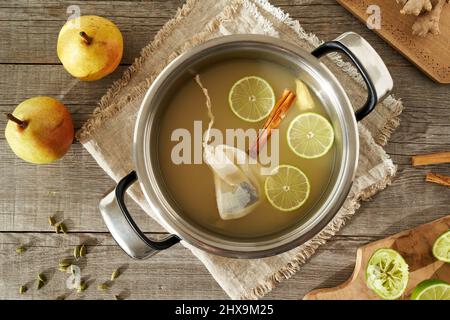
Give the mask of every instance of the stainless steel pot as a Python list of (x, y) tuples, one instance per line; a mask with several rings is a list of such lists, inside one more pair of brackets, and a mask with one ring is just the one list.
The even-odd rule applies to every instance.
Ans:
[[(392, 90), (393, 81), (383, 61), (370, 45), (359, 35), (350, 32), (342, 35), (333, 41), (326, 42), (311, 53), (277, 38), (258, 35), (235, 35), (218, 38), (207, 42), (192, 49), (178, 57), (164, 69), (150, 87), (142, 103), (136, 122), (133, 145), (134, 149), (133, 154), (136, 172), (132, 172), (118, 183), (117, 188), (100, 201), (100, 211), (107, 226), (116, 241), (129, 256), (139, 259), (146, 258), (183, 240), (205, 251), (219, 255), (240, 258), (255, 258), (274, 255), (291, 249), (309, 240), (328, 224), (341, 207), (350, 190), (358, 162), (359, 146), (357, 123), (371, 112), (377, 103), (384, 99)], [(227, 237), (211, 232), (196, 225), (185, 219), (172, 201), (164, 187), (157, 159), (158, 120), (172, 93), (180, 83), (193, 76), (201, 69), (218, 61), (236, 57), (268, 60), (290, 68), (294, 72), (314, 91), (325, 107), (333, 124), (335, 131), (337, 150), (333, 173), (329, 185), (322, 198), (304, 219), (289, 229), (273, 235), (251, 239), (242, 239)], [(331, 72), (318, 58), (334, 51), (341, 52), (351, 60), (362, 75), (368, 90), (368, 99), (364, 106), (355, 112), (342, 86)], [(124, 195), (128, 187), (137, 180), (150, 206), (164, 226), (172, 235), (160, 241), (148, 239), (139, 229), (131, 217), (124, 203)]]

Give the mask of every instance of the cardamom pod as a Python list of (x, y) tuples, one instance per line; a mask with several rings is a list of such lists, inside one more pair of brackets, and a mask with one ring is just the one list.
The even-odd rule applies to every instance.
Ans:
[(69, 259), (64, 259), (59, 262), (59, 267), (66, 267), (66, 270), (72, 263), (73, 262)]
[(104, 283), (100, 284), (97, 288), (99, 289), (97, 290), (105, 291), (109, 289), (109, 285), (107, 283)]
[(69, 259), (64, 259), (60, 261), (58, 267), (59, 265), (59, 270), (62, 272), (66, 272), (68, 268), (72, 265), (72, 261)]
[(40, 279), (38, 279), (37, 282), (37, 290), (41, 289), (44, 285), (46, 283)]
[(80, 246), (76, 246), (74, 249), (73, 254), (76, 260), (78, 260), (80, 256)]
[(15, 251), (20, 254), (25, 252), (26, 250), (27, 249), (23, 246), (20, 246), (16, 248)]
[(117, 278), (119, 277), (120, 273), (120, 269), (118, 268), (114, 270), (111, 275), (111, 281), (113, 281)]
[(64, 223), (61, 222), (59, 225), (59, 227), (60, 231), (64, 233), (65, 234), (67, 234), (67, 229)]
[(53, 216), (49, 216), (48, 218), (48, 222), (50, 226), (55, 226), (56, 221), (55, 220)]
[(38, 280), (39, 280), (45, 283), (46, 282), (46, 278), (45, 275), (44, 275), (41, 273), (39, 273), (38, 276)]
[(19, 292), (21, 295), (25, 293), (28, 289), (27, 286), (23, 285), (21, 287), (20, 285)]
[(80, 284), (81, 285), (77, 288), (77, 292), (80, 293), (81, 293), (87, 289), (87, 285), (85, 281), (81, 281)]
[(55, 224), (54, 226), (55, 230), (55, 234), (56, 232), (57, 234), (61, 233), (60, 226), (59, 224)]
[(65, 273), (65, 271), (66, 273), (69, 266), (65, 267), (67, 266), (59, 266), (58, 270)]
[(81, 257), (82, 257), (86, 256), (87, 252), (86, 246), (83, 244), (81, 247), (79, 252), (80, 256)]

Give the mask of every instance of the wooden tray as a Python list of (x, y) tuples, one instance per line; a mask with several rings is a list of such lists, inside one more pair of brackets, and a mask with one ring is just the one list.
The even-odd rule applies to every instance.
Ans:
[(413, 36), (411, 32), (411, 28), (415, 20), (414, 16), (405, 16), (400, 14), (401, 5), (396, 4), (395, 0), (336, 0), (338, 2), (363, 22), (366, 23), (369, 15), (366, 11), (370, 5), (378, 5), (381, 10), (381, 30), (373, 30), (389, 43), (431, 78), (439, 83), (450, 84), (450, 5), (446, 4), (441, 17), (440, 26), (441, 34), (436, 36), (431, 34), (426, 37), (421, 37)]
[(450, 282), (450, 264), (436, 260), (432, 254), (432, 246), (437, 237), (446, 231), (450, 229), (450, 215), (430, 223), (422, 225), (414, 229), (402, 232), (382, 240), (377, 241), (362, 247), (357, 250), (356, 262), (354, 271), (352, 275), (346, 282), (339, 286), (334, 288), (320, 289), (315, 290), (305, 295), (304, 300), (323, 300), (328, 299), (332, 300), (337, 299), (341, 300), (362, 299), (380, 299), (377, 295), (366, 286), (365, 277), (365, 271), (367, 262), (370, 258), (374, 251), (380, 248), (391, 248), (396, 250), (402, 255), (409, 266), (410, 276), (404, 299), (408, 299), (411, 292), (417, 284), (426, 279), (435, 278)]

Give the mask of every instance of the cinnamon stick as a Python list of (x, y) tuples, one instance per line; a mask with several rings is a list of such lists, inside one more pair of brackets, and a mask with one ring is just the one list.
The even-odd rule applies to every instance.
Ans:
[(290, 94), (294, 94), (290, 91), (291, 90), (285, 89), (282, 94), (282, 95), (275, 105), (265, 122), (263, 126), (264, 129), (268, 127), (273, 120), (283, 103), (284, 103), (289, 96)]
[(426, 181), (429, 182), (435, 183), (440, 185), (450, 187), (450, 176), (435, 174), (430, 172), (426, 174)]
[(428, 165), (433, 164), (446, 163), (450, 163), (450, 152), (442, 152), (438, 153), (420, 155), (417, 155), (412, 157), (412, 165), (415, 166)]
[(264, 125), (260, 135), (258, 136), (257, 141), (253, 144), (249, 150), (249, 155), (255, 159), (259, 153), (261, 149), (266, 143), (271, 134), (272, 130), (277, 128), (286, 115), (289, 109), (295, 100), (296, 96), (292, 91), (285, 89), (280, 99), (276, 103)]

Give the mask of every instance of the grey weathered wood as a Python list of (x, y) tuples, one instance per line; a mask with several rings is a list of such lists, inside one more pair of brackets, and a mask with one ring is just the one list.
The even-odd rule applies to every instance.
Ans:
[[(209, 299), (213, 298), (224, 299), (226, 295), (210, 275), (200, 261), (191, 255), (189, 250), (178, 244), (169, 251), (162, 252), (149, 261), (138, 261), (129, 259), (117, 246), (109, 235), (87, 233), (64, 235), (56, 235), (37, 233), (32, 235), (19, 233), (0, 233), (0, 291), (3, 299), (53, 299), (62, 294), (69, 294), (67, 299), (113, 299), (112, 294), (124, 293), (128, 299), (143, 299), (152, 298), (165, 299), (170, 298), (191, 299), (200, 298)], [(354, 257), (354, 247), (359, 246), (368, 241), (373, 241), (375, 237), (347, 237), (343, 238), (338, 236), (327, 245), (318, 250), (314, 258), (297, 274), (291, 279), (281, 284), (279, 289), (270, 294), (267, 298), (300, 299), (311, 287), (322, 286), (332, 286), (344, 281), (353, 268), (351, 261)], [(78, 294), (66, 288), (65, 282), (68, 275), (57, 270), (58, 262), (64, 258), (71, 258), (73, 247), (85, 242), (89, 244), (87, 257), (74, 262), (82, 268), (82, 276), (86, 278), (90, 287), (82, 294)], [(112, 271), (119, 267), (125, 269), (108, 292), (97, 291), (97, 286), (110, 278)], [(47, 285), (40, 290), (36, 290), (34, 281), (40, 272), (45, 274), (49, 280)], [(19, 287), (26, 283), (30, 290), (21, 297), (18, 292)], [(28, 250), (22, 254), (16, 254), (15, 248), (24, 243)]]
[[(129, 267), (113, 287), (114, 292), (125, 290), (131, 293), (129, 298), (227, 298), (200, 262), (186, 249), (179, 245), (144, 262), (132, 261), (123, 254), (107, 233), (97, 209), (99, 199), (115, 184), (77, 142), (65, 158), (51, 165), (37, 166), (28, 164), (12, 155), (1, 130), (0, 141), (0, 298), (18, 298), (18, 286), (34, 279), (37, 273), (55, 266), (58, 259), (69, 253), (68, 249), (86, 238), (95, 238), (98, 242), (89, 255), (84, 273), (97, 281), (84, 295), (71, 294), (69, 298), (112, 298), (110, 293), (100, 293), (95, 289), (97, 282), (108, 277), (113, 268), (122, 265)], [(134, 59), (160, 28), (175, 12), (182, 1), (34, 1), (0, 1), (0, 114), (11, 110), (24, 99), (38, 95), (51, 95), (63, 101), (71, 112), (77, 128), (90, 116), (97, 102), (111, 84)], [(306, 31), (313, 32), (323, 39), (331, 39), (343, 32), (353, 30), (366, 37), (386, 61), (395, 81), (395, 95), (404, 101), (405, 109), (401, 117), (401, 124), (385, 148), (399, 166), (398, 176), (388, 189), (366, 202), (339, 235), (322, 248), (292, 279), (283, 283), (270, 294), (270, 298), (300, 298), (307, 292), (317, 287), (335, 286), (352, 274), (355, 249), (366, 243), (450, 214), (450, 189), (424, 182), (424, 174), (429, 170), (450, 175), (450, 164), (415, 168), (410, 167), (410, 157), (415, 154), (450, 150), (450, 87), (435, 84), (402, 57), (377, 36), (367, 29), (333, 0), (312, 0), (305, 4), (288, 0), (277, 0), (272, 2), (280, 6), (293, 17), (300, 20)], [(83, 14), (97, 14), (105, 16), (116, 22), (124, 33), (125, 49), (123, 64), (115, 73), (100, 81), (89, 83), (79, 82), (66, 73), (57, 58), (55, 51), (57, 33), (67, 17), (65, 10), (69, 4), (80, 4)], [(33, 289), (20, 298), (42, 298), (51, 299), (64, 292), (63, 276), (57, 271), (47, 286), (38, 292)], [(149, 218), (130, 201), (131, 210), (142, 229), (148, 232), (165, 232), (162, 228)], [(71, 235), (54, 235), (47, 223), (47, 215), (55, 214), (65, 220)], [(17, 255), (14, 250), (18, 243), (30, 243), (32, 247), (23, 255)], [(0, 129), (5, 127), (6, 121), (0, 115)]]
[[(56, 41), (59, 30), (67, 18), (66, 9), (69, 5), (79, 5), (82, 14), (100, 14), (111, 19), (115, 22), (124, 34), (125, 46), (125, 54), (123, 63), (127, 64), (131, 63), (141, 50), (143, 44), (149, 42), (166, 21), (172, 16), (177, 7), (181, 5), (184, 1), (148, 1), (144, 2), (122, 1), (115, 1), (113, 6), (107, 1), (35, 1), (27, 2), (27, 9), (23, 8), (24, 2), (12, 4), (8, 1), (3, 1), (0, 5), (0, 34), (3, 34), (2, 41), (8, 47), (20, 47), (21, 51), (3, 50), (0, 54), (0, 63), (59, 63), (56, 53)], [(305, 29), (315, 30), (317, 35), (324, 39), (330, 39), (339, 35), (342, 30), (349, 30), (360, 24), (348, 13), (343, 12), (341, 7), (334, 1), (314, 1), (309, 5), (303, 5), (295, 4), (295, 1), (273, 1), (290, 13), (292, 17), (300, 20)], [(401, 55), (392, 54), (388, 56), (387, 63), (410, 65)], [(386, 45), (379, 37), (372, 42), (376, 49), (381, 48), (385, 49)], [(371, 34), (370, 30), (361, 29), (360, 33), (364, 36)], [(339, 28), (335, 28), (329, 21), (332, 16), (335, 23), (339, 23)], [(22, 11), (16, 9), (22, 7)]]

